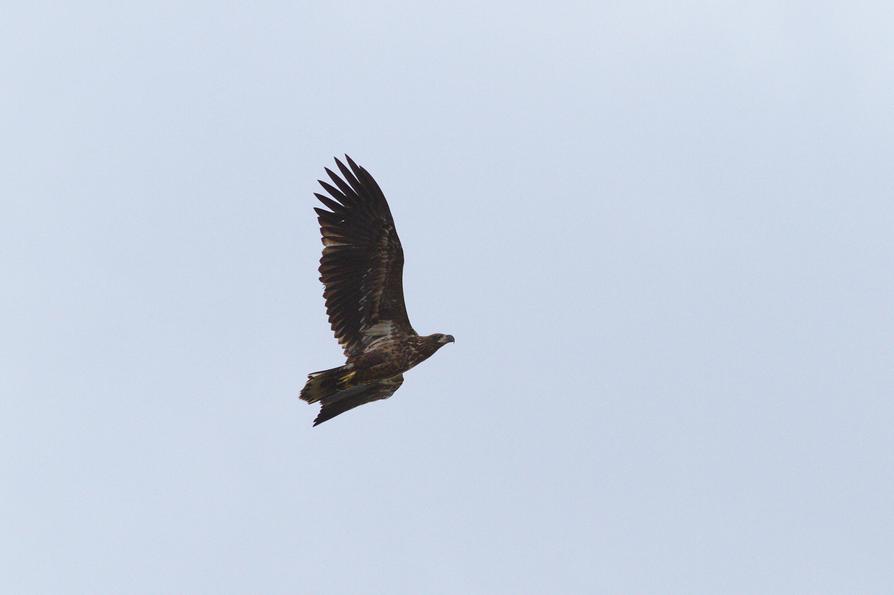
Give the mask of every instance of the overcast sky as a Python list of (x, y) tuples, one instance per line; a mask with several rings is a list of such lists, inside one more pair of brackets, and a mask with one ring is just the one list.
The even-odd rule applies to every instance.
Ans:
[[(533, 594), (538, 593), (890, 593), (894, 580), (894, 43), (891, 2), (515, 2), (421, 3), (17, 2), (4, 6), (0, 39), (0, 583), (3, 593)], [(315, 180), (345, 152), (373, 173), (388, 197), (406, 253), (404, 284), (410, 318), (419, 333), (450, 332), (457, 340), (410, 373), (397, 395), (311, 428), (316, 409), (297, 399), (307, 372), (341, 364), (341, 353), (327, 325), (316, 268), (321, 246), (312, 207)]]

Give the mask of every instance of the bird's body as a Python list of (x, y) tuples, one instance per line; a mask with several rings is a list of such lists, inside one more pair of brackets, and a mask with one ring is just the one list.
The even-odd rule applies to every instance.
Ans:
[(311, 373), (300, 397), (309, 403), (322, 402), (322, 408), (314, 423), (316, 425), (361, 404), (390, 397), (403, 383), (403, 373), (426, 359), (446, 343), (454, 341), (452, 336), (438, 333), (426, 336), (419, 336), (409, 323), (404, 302), (402, 284), (403, 252), (385, 196), (371, 175), (346, 156), (350, 169), (336, 158), (336, 163), (343, 177), (325, 169), (335, 186), (319, 181), (330, 196), (315, 195), (329, 210), (316, 208), (324, 247), (319, 270), (325, 287), (324, 296), (332, 328), (345, 353), (347, 363), (337, 368)]

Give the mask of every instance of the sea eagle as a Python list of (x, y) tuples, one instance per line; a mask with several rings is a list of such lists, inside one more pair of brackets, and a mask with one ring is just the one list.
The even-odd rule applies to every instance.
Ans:
[(453, 335), (438, 333), (422, 337), (411, 327), (405, 307), (402, 283), (404, 255), (385, 196), (371, 175), (346, 155), (347, 166), (335, 158), (341, 177), (328, 168), (324, 169), (334, 185), (322, 180), (318, 182), (329, 195), (314, 193), (327, 209), (316, 208), (323, 246), (319, 269), (329, 322), (347, 360), (345, 366), (311, 373), (299, 397), (308, 403), (321, 402), (322, 407), (314, 422), (314, 426), (365, 403), (390, 397), (402, 385), (404, 373), (429, 357), (446, 344), (454, 342)]

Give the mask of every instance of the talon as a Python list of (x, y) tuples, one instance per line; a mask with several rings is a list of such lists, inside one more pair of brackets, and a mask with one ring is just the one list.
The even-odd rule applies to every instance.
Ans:
[(350, 385), (351, 380), (354, 378), (357, 372), (353, 371), (346, 374), (339, 378), (338, 383), (339, 388), (344, 388)]

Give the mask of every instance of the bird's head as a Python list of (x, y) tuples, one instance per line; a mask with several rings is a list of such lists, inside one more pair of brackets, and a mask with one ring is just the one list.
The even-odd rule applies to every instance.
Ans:
[(455, 342), (454, 336), (450, 335), (441, 333), (436, 333), (429, 336), (430, 338), (439, 348), (446, 344)]

